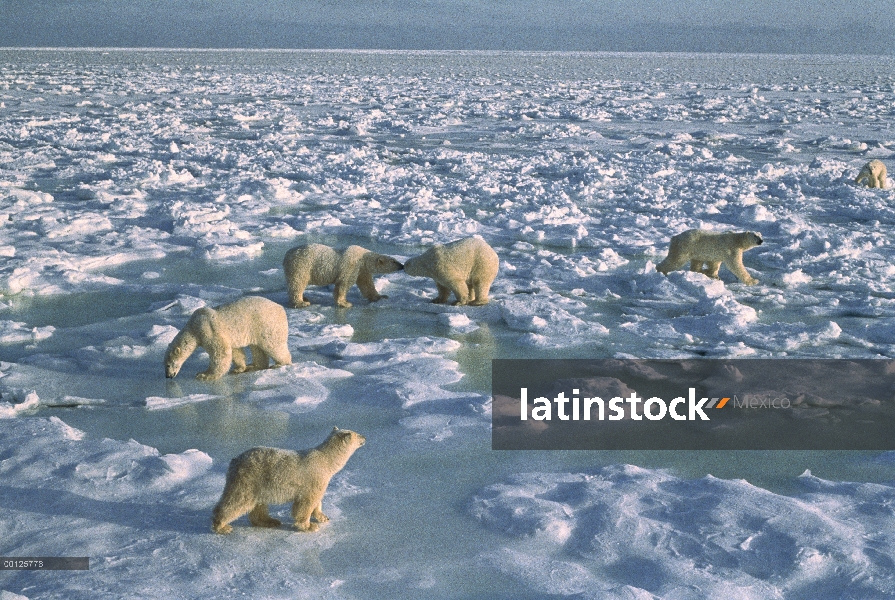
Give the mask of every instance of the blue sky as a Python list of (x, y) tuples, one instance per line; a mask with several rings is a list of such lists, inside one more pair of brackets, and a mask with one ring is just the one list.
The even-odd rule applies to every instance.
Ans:
[(472, 49), (781, 52), (895, 54), (895, 2), (875, 0), (357, 0), (0, 0), (0, 46), (101, 46), (295, 48)]

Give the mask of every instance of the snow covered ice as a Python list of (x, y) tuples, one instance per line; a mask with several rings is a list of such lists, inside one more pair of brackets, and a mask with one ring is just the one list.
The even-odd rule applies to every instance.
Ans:
[[(865, 162), (895, 156), (895, 59), (874, 56), (874, 69), (855, 69), (855, 57), (560, 53), (0, 50), (0, 505), (0, 556), (90, 556), (90, 571), (0, 571), (0, 597), (38, 598), (419, 598), (889, 598), (895, 595), (895, 462), (889, 453), (774, 452), (495, 452), (490, 449), (490, 358), (895, 357), (895, 187), (868, 189), (851, 183)], [(179, 377), (166, 382), (161, 361), (167, 345), (194, 310), (252, 293), (286, 304), (281, 258), (294, 245), (317, 242), (339, 247), (355, 244), (404, 260), (431, 245), (480, 234), (499, 254), (502, 265), (486, 307), (433, 306), (434, 282), (395, 273), (375, 278), (383, 300), (370, 305), (353, 287), (348, 310), (334, 309), (329, 288), (309, 287), (310, 308), (287, 310), (294, 365), (201, 383), (188, 376), (205, 368), (206, 354), (193, 354)], [(315, 446), (336, 425), (368, 438), (323, 497), (330, 521), (315, 534), (252, 528), (242, 518), (228, 537), (209, 532), (228, 460), (256, 444), (297, 449)], [(765, 242), (743, 256), (758, 285), (744, 286), (722, 268), (720, 281), (684, 271), (656, 273), (673, 234), (693, 228), (759, 231)], [(288, 506), (275, 506), (271, 514), (290, 524)]]

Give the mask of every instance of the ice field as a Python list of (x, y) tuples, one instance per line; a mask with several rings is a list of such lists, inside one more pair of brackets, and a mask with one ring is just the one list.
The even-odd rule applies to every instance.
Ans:
[[(89, 571), (0, 571), (0, 598), (555, 598), (892, 598), (895, 594), (895, 454), (865, 452), (499, 452), (491, 450), (491, 358), (630, 358), (756, 357), (895, 358), (895, 180), (883, 191), (853, 184), (861, 165), (876, 157), (895, 170), (895, 59), (887, 57), (651, 54), (69, 50), (0, 50), (0, 556), (90, 556)], [(384, 299), (371, 305), (352, 287), (350, 309), (334, 309), (331, 288), (308, 287), (309, 308), (287, 309), (293, 365), (198, 382), (208, 358), (199, 350), (172, 381), (164, 379), (164, 349), (194, 310), (253, 294), (287, 304), (282, 257), (294, 245), (318, 242), (342, 248), (354, 243), (403, 261), (434, 244), (479, 234), (495, 248), (502, 262), (487, 307), (434, 305), (435, 283), (399, 272), (375, 278)], [(210, 533), (210, 514), (222, 491), (228, 460), (254, 445), (304, 449), (321, 443), (333, 426), (356, 430), (368, 439), (334, 479), (322, 504), (331, 521), (312, 534), (250, 527), (243, 517), (227, 537)], [(765, 243), (744, 253), (744, 264), (759, 284), (746, 287), (722, 266), (720, 281), (684, 271), (656, 273), (672, 235), (694, 227), (760, 232)], [(287, 504), (271, 513), (291, 525)]]

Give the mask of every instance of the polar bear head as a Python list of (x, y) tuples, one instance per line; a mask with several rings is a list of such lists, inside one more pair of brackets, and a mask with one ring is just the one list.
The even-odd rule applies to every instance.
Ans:
[(325, 442), (335, 443), (344, 448), (352, 451), (364, 445), (366, 441), (364, 436), (353, 431), (340, 429), (335, 426)]
[(747, 250), (763, 244), (763, 239), (759, 233), (750, 231), (737, 234), (737, 238), (738, 246), (744, 250)]
[(168, 347), (165, 357), (165, 372), (166, 378), (174, 378), (178, 373), (182, 365), (185, 361), (187, 357), (186, 354), (181, 347), (172, 345)]
[(372, 264), (367, 265), (372, 273), (383, 274), (392, 273), (404, 269), (404, 265), (395, 259), (389, 256), (377, 254), (371, 252)]
[(183, 364), (196, 349), (198, 346), (198, 341), (194, 335), (188, 330), (189, 324), (186, 328), (178, 333), (168, 346), (165, 356), (165, 372), (166, 378), (174, 378), (178, 373)]

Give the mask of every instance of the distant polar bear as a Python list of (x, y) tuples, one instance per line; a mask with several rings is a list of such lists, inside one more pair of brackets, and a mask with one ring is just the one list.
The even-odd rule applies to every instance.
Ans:
[(860, 184), (866, 180), (868, 187), (885, 189), (886, 183), (887, 171), (884, 163), (878, 159), (874, 159), (865, 164), (855, 180), (855, 184)]
[(372, 275), (390, 273), (403, 269), (403, 265), (391, 257), (375, 253), (355, 245), (350, 246), (341, 253), (327, 246), (320, 244), (311, 244), (306, 246), (293, 248), (286, 253), (283, 263), (289, 296), (291, 305), (296, 308), (309, 306), (310, 302), (304, 298), (304, 291), (307, 285), (326, 285), (335, 284), (333, 295), (336, 306), (346, 308), (353, 306), (346, 298), (347, 292), (356, 283), (364, 297), (372, 303), (388, 296), (377, 294)]
[[(764, 243), (760, 234), (753, 232), (715, 232), (698, 229), (690, 229), (671, 238), (668, 256), (655, 267), (662, 275), (678, 269), (690, 261), (690, 271), (702, 273), (713, 278), (718, 278), (719, 267), (723, 263), (743, 284), (752, 285), (759, 283), (746, 270), (742, 261), (743, 252)], [(708, 264), (705, 269), (702, 264)]]
[(356, 432), (334, 428), (328, 438), (316, 448), (300, 452), (266, 447), (253, 448), (230, 460), (224, 491), (212, 514), (212, 531), (224, 534), (232, 532), (230, 522), (247, 513), (251, 525), (261, 527), (278, 527), (282, 522), (269, 516), (267, 505), (293, 502), (291, 512), (296, 530), (312, 532), (319, 530), (319, 524), (330, 520), (322, 511), (322, 499), (332, 476), (342, 469), (355, 451), (365, 443), (365, 438)]
[(478, 306), (487, 304), (490, 287), (498, 272), (499, 262), (497, 254), (482, 238), (470, 237), (442, 245), (435, 245), (422, 254), (408, 260), (403, 267), (407, 275), (432, 278), (436, 283), (438, 294), (433, 303), (445, 303), (452, 291), (456, 298), (455, 305), (465, 305)]
[[(284, 308), (271, 300), (255, 296), (250, 296), (213, 308), (205, 307), (195, 310), (186, 325), (169, 344), (165, 357), (165, 377), (172, 378), (177, 375), (182, 365), (198, 346), (204, 348), (210, 356), (210, 364), (207, 370), (198, 374), (195, 378), (205, 381), (216, 380), (228, 371), (232, 363), (232, 373), (268, 368), (270, 357), (278, 366), (292, 364), (291, 356), (287, 346), (288, 330), (287, 318)], [(246, 365), (245, 347), (250, 347), (252, 358), (251, 366)]]

